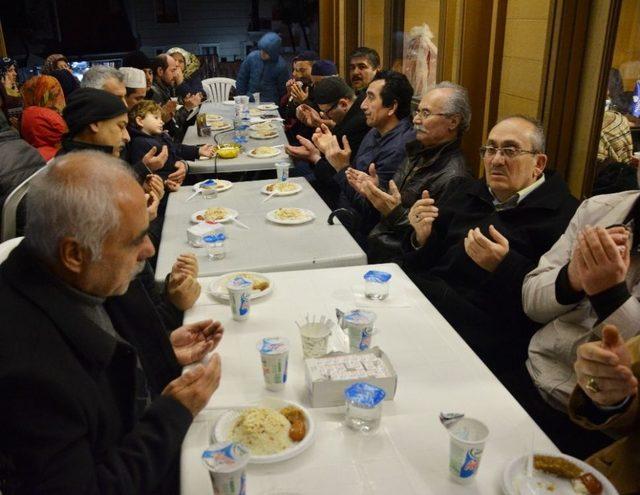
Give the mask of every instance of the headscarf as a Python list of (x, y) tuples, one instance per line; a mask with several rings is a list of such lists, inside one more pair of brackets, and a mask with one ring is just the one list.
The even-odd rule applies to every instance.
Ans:
[(51, 73), (51, 76), (57, 79), (59, 83), (63, 90), (65, 99), (69, 99), (68, 98), (72, 92), (80, 87), (80, 84), (76, 77), (67, 70), (65, 69), (57, 69)]
[(175, 47), (168, 50), (166, 54), (178, 53), (182, 55), (185, 61), (185, 68), (183, 72), (185, 79), (189, 79), (193, 74), (197, 72), (200, 67), (200, 62), (197, 56), (179, 47)]
[(68, 63), (68, 59), (62, 54), (52, 54), (47, 57), (42, 67), (41, 74), (46, 75), (50, 75), (53, 71), (57, 70), (57, 62), (63, 60)]
[(15, 68), (17, 65), (15, 60), (8, 57), (4, 57), (0, 59), (0, 78), (4, 78), (10, 67), (14, 66)]
[(56, 78), (46, 75), (34, 76), (26, 82), (22, 88), (24, 107), (35, 106), (47, 108), (61, 113), (65, 106), (65, 97), (61, 86)]

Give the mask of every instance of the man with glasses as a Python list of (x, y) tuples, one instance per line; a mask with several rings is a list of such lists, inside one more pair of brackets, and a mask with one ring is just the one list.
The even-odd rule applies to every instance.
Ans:
[(490, 131), (487, 142), (480, 150), (484, 165), (485, 179), (468, 180), (458, 185), (456, 191), (436, 203), (426, 190), (410, 210), (408, 216), (414, 231), (407, 240), (404, 267), (416, 284), (456, 330), (495, 373), (507, 371), (521, 365), (526, 358), (526, 348), (535, 327), (524, 315), (520, 294), (524, 277), (537, 263), (540, 256), (553, 245), (563, 232), (578, 204), (559, 175), (544, 171), (547, 164), (543, 130), (535, 120), (521, 115), (502, 120)]
[(430, 197), (437, 202), (444, 198), (446, 191), (453, 192), (460, 181), (471, 177), (460, 147), (462, 137), (469, 127), (471, 118), (471, 109), (466, 89), (450, 82), (442, 82), (430, 89), (423, 97), (413, 118), (416, 139), (406, 144), (407, 157), (397, 171), (387, 190), (380, 185), (375, 164), (369, 167), (368, 173), (351, 168), (345, 172), (350, 185), (380, 213), (380, 220), (367, 238), (367, 253), (370, 263), (390, 261), (402, 256), (402, 240), (411, 229), (408, 218), (409, 209), (420, 198), (423, 191), (428, 190)]

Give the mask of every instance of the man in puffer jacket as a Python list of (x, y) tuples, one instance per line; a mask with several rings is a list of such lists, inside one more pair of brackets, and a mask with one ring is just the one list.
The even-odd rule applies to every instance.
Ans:
[(262, 102), (279, 102), (285, 92), (286, 81), (290, 78), (289, 70), (286, 62), (280, 54), (282, 39), (275, 33), (266, 33), (258, 42), (258, 49), (250, 53), (241, 65), (236, 82), (236, 90), (238, 95), (251, 95), (258, 91)]

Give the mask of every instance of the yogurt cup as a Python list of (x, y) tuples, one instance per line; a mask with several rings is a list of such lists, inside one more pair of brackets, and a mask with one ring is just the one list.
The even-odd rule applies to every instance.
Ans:
[(387, 298), (389, 293), (389, 281), (392, 275), (384, 271), (371, 270), (364, 274), (365, 286), (365, 297), (369, 299), (379, 300), (383, 300)]
[(377, 317), (374, 312), (362, 310), (352, 310), (341, 317), (341, 326), (349, 338), (349, 352), (358, 352), (368, 350), (371, 346), (371, 340), (374, 333), (374, 324)]
[(212, 482), (215, 495), (246, 495), (246, 466), (250, 458), (250, 453), (248, 449), (241, 444), (230, 442), (219, 442), (208, 447), (202, 454), (202, 460), (209, 473)]
[(485, 424), (478, 420), (464, 417), (448, 428), (450, 439), (449, 472), (452, 479), (457, 482), (463, 484), (471, 483), (475, 479), (489, 431)]
[(282, 337), (266, 337), (259, 340), (257, 344), (257, 348), (260, 354), (264, 380), (266, 388), (271, 391), (279, 391), (283, 389), (287, 380), (287, 376), (289, 349), (289, 339)]
[(278, 162), (275, 164), (277, 176), (277, 180), (283, 182), (289, 179), (289, 172), (290, 164), (287, 162)]
[(251, 281), (240, 276), (238, 276), (229, 281), (226, 286), (229, 294), (230, 304), (233, 319), (237, 321), (243, 321), (248, 318), (250, 309), (250, 298), (252, 290), (252, 283)]
[(381, 388), (371, 384), (363, 382), (357, 382), (346, 388), (344, 392), (346, 403), (346, 409), (345, 424), (350, 428), (365, 433), (372, 433), (379, 427), (381, 418), (382, 407), (382, 403), (387, 393)]

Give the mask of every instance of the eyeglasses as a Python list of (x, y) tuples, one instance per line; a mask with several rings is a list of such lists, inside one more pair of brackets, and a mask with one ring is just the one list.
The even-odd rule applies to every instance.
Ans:
[(418, 117), (422, 120), (426, 120), (427, 119), (431, 116), (450, 116), (455, 114), (448, 113), (436, 112), (432, 112), (427, 109), (417, 109), (413, 114), (413, 118)]
[(340, 100), (337, 100), (329, 109), (322, 111), (321, 109), (321, 113), (325, 114), (323, 115), (328, 115), (328, 113), (332, 111), (337, 107), (340, 102)]
[(508, 159), (512, 159), (522, 154), (528, 154), (537, 155), (538, 153), (537, 151), (529, 150), (523, 150), (518, 148), (512, 147), (504, 147), (482, 146), (479, 150), (481, 158), (490, 157), (496, 156), (498, 152), (501, 152), (504, 157)]

